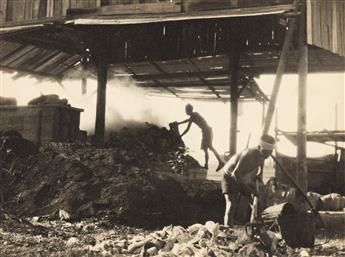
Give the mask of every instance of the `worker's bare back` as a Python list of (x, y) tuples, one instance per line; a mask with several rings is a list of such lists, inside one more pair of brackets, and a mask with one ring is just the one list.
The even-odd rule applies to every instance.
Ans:
[(191, 121), (197, 125), (201, 130), (205, 130), (210, 128), (206, 121), (200, 114), (196, 112), (192, 112), (190, 115), (190, 121)]

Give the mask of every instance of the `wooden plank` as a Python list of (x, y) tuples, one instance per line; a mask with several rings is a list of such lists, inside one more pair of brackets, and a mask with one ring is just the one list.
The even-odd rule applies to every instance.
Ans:
[(67, 10), (70, 9), (71, 5), (70, 7), (70, 0), (62, 0), (62, 16), (66, 16)]
[(0, 5), (1, 3), (0, 8), (0, 25), (4, 24), (6, 20), (7, 6), (7, 0), (1, 0)]
[(25, 0), (25, 14), (24, 16), (25, 20), (32, 20), (33, 18), (33, 0)]
[(338, 24), (337, 17), (337, 2), (336, 0), (332, 0), (332, 51), (336, 53), (338, 52), (338, 36), (337, 38), (338, 33), (338, 29), (337, 22)]
[(82, 8), (84, 8), (83, 3), (83, 1), (81, 0), (76, 0), (76, 8), (84, 9)]
[[(269, 6), (248, 8), (230, 9), (213, 11), (195, 12), (186, 14), (179, 12), (168, 13), (163, 11), (160, 15), (149, 10), (147, 14), (140, 12), (140, 6), (138, 6), (138, 13), (134, 13), (130, 16), (123, 16), (120, 14), (129, 14), (126, 8), (120, 12), (116, 14), (116, 8), (112, 7), (115, 13), (110, 12), (104, 12), (104, 16), (115, 15), (111, 17), (104, 17), (98, 16), (87, 18), (78, 18), (74, 20), (74, 24), (79, 25), (109, 25), (132, 24), (139, 24), (154, 23), (172, 21), (181, 21), (190, 20), (209, 19), (253, 16), (274, 15), (281, 14), (292, 9), (292, 4), (287, 5)], [(97, 14), (102, 15), (102, 9), (109, 6), (104, 6)], [(164, 4), (168, 5), (171, 3), (159, 3), (158, 5)], [(145, 5), (144, 3), (139, 5)]]
[(95, 7), (98, 8), (102, 7), (101, 6), (101, 0), (92, 0), (95, 1), (96, 5)]
[(47, 0), (47, 16), (45, 17), (54, 17), (54, 0)]
[(338, 22), (338, 27), (337, 31), (338, 35), (338, 49), (339, 49), (337, 53), (338, 53), (343, 56), (345, 56), (345, 1), (338, 1), (337, 4), (337, 18), (339, 19)]
[(71, 9), (76, 8), (77, 8), (77, 0), (70, 0), (70, 7)]
[(54, 17), (58, 17), (63, 15), (62, 10), (62, 0), (55, 0), (53, 9), (54, 9), (53, 13)]
[(157, 3), (135, 4), (112, 5), (101, 7), (99, 14), (103, 15), (107, 15), (112, 14), (110, 15), (125, 14), (148, 14), (155, 13), (159, 14), (166, 13), (172, 13), (181, 12), (181, 7), (178, 5), (174, 3), (164, 2), (161, 3)]
[(232, 1), (226, 0), (182, 0), (182, 11), (184, 12), (203, 11), (220, 9), (229, 8), (234, 8), (238, 7), (239, 1), (237, 0), (230, 0)]
[(40, 4), (40, 0), (33, 0), (33, 19), (38, 19), (39, 15)]
[(20, 21), (24, 20), (25, 12), (25, 1), (19, 0), (14, 0), (12, 1), (13, 7), (12, 11), (13, 13), (12, 21)]

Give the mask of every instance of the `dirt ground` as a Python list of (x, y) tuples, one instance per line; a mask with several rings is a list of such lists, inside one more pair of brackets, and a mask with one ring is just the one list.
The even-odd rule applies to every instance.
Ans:
[[(159, 235), (164, 230), (148, 230), (121, 225), (115, 225), (105, 220), (89, 219), (79, 222), (72, 223), (58, 220), (42, 220), (37, 217), (29, 219), (19, 219), (12, 216), (4, 215), (0, 224), (0, 256), (16, 257), (39, 256), (57, 256), (61, 257), (76, 256), (152, 256), (150, 255), (144, 255), (140, 247), (134, 251), (132, 247), (133, 243), (144, 239), (154, 234)], [(285, 256), (298, 257), (304, 257), (313, 256), (318, 257), (327, 256), (331, 257), (341, 256), (345, 256), (345, 236), (340, 234), (334, 235), (329, 238), (329, 242), (325, 243), (325, 235), (318, 234), (316, 242), (316, 246), (312, 249), (305, 248), (295, 249), (288, 249)], [(222, 244), (218, 241), (215, 246), (211, 244), (212, 240), (206, 237), (206, 241), (205, 249), (213, 249), (217, 254), (216, 249), (225, 249)], [(227, 242), (228, 246), (234, 247), (238, 240), (236, 236), (243, 232), (243, 228), (238, 227), (233, 234), (233, 238)], [(234, 252), (227, 255), (218, 254), (214, 255), (210, 254), (202, 255), (197, 252), (192, 254), (184, 253), (184, 256), (245, 256)], [(176, 245), (185, 243), (184, 239), (180, 236), (175, 243)], [(164, 255), (161, 252), (159, 256), (180, 256), (173, 253)], [(171, 227), (173, 231), (182, 228), (179, 226)], [(259, 255), (249, 255), (252, 256), (261, 256)], [(175, 249), (171, 249), (172, 253)]]

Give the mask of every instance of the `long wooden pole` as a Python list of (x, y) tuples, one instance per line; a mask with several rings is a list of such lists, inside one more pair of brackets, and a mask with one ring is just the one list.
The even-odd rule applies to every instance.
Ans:
[(262, 134), (267, 134), (269, 131), (276, 104), (277, 99), (281, 83), (282, 77), (283, 77), (286, 65), (286, 61), (289, 50), (291, 43), (296, 23), (296, 19), (297, 18), (293, 17), (290, 22), (285, 38), (278, 65), (271, 95), (267, 111), (264, 126), (263, 124)]
[(320, 215), (311, 202), (307, 196), (305, 192), (300, 186), (294, 179), (290, 174), (283, 166), (277, 158), (272, 155), (271, 156), (271, 157), (274, 161), (279, 169), (283, 172), (294, 186), (298, 191), (303, 198), (309, 206), (312, 209), (313, 213), (317, 214), (318, 217), (323, 228), (326, 228), (325, 224), (323, 220)]
[(299, 24), (298, 47), (299, 60), (298, 63), (298, 111), (297, 134), (297, 172), (296, 170), (297, 177), (297, 181), (303, 191), (307, 193), (308, 183), (307, 158), (306, 157), (306, 111), (307, 89), (308, 60), (308, 51), (306, 39), (306, 14), (305, 2), (303, 1), (300, 8), (301, 14), (299, 17)]

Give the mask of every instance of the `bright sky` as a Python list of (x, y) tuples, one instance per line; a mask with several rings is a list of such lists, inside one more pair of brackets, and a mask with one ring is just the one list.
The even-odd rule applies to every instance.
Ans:
[[(168, 127), (169, 122), (183, 120), (187, 118), (183, 108), (188, 102), (173, 98), (148, 96), (144, 90), (135, 86), (135, 82), (130, 80), (114, 81), (108, 82), (106, 120), (108, 127), (122, 127), (129, 121), (147, 121)], [(34, 78), (22, 78), (15, 80), (11, 79), (13, 75), (2, 72), (0, 83), (0, 96), (16, 97), (19, 105), (24, 105), (33, 98), (41, 94), (49, 94), (56, 93), (62, 98), (67, 98), (72, 106), (85, 109), (81, 117), (81, 129), (92, 132), (94, 127), (96, 98), (96, 81), (88, 80), (88, 95), (81, 97), (81, 81), (66, 81), (61, 84), (47, 80), (39, 81)], [(344, 130), (345, 73), (328, 73), (326, 74), (309, 74), (308, 79), (307, 120), (307, 127), (309, 131), (321, 130), (326, 129), (331, 130), (335, 129), (335, 111), (336, 105), (338, 110), (338, 130)], [(220, 153), (227, 151), (229, 146), (229, 136), (230, 108), (229, 103), (196, 101), (190, 101), (195, 110), (204, 116), (214, 131), (214, 144)], [(284, 75), (277, 103), (278, 113), (278, 128), (286, 131), (295, 131), (297, 127), (297, 75)], [(250, 146), (256, 145), (260, 134), (262, 114), (262, 108), (260, 104), (253, 102), (240, 105), (238, 148), (243, 150), (250, 134), (251, 135)], [(201, 134), (197, 126), (193, 126), (184, 139), (187, 145), (195, 155), (201, 155), (200, 146)], [(331, 147), (316, 144), (308, 146), (308, 156), (319, 156), (334, 151)], [(265, 75), (256, 80), (265, 93), (270, 94), (272, 88), (274, 75)], [(278, 149), (286, 154), (294, 155), (297, 149), (290, 143), (282, 139)], [(273, 120), (272, 129), (276, 125)]]

